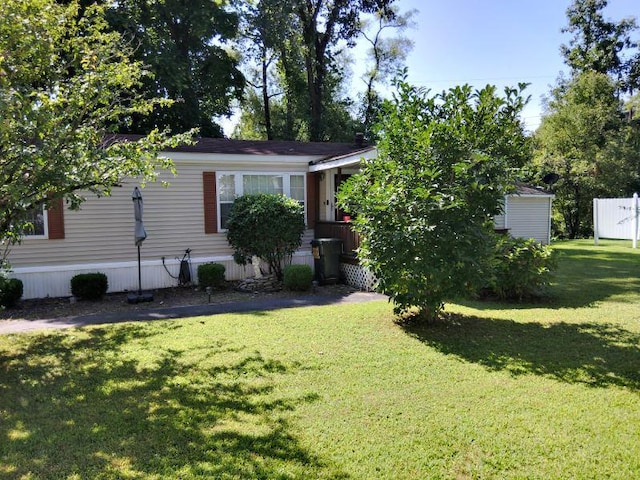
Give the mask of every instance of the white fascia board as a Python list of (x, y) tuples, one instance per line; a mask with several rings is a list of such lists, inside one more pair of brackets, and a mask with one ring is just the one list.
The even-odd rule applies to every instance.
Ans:
[(542, 193), (538, 194), (522, 194), (513, 193), (505, 195), (509, 197), (520, 198), (551, 198), (551, 199), (555, 198), (555, 195), (553, 194)]
[(332, 161), (328, 161), (309, 166), (309, 172), (316, 172), (329, 170), (335, 168), (339, 168), (351, 166), (359, 166), (362, 160), (372, 159), (377, 157), (377, 149), (374, 148), (363, 153), (359, 153), (355, 155), (346, 156)]
[(299, 155), (266, 155), (226, 154), (203, 153), (187, 152), (162, 152), (161, 156), (168, 158), (176, 162), (197, 164), (202, 163), (211, 164), (212, 162), (219, 163), (232, 163), (238, 165), (273, 164), (296, 164), (307, 165), (311, 162), (316, 161), (322, 158), (321, 156)]

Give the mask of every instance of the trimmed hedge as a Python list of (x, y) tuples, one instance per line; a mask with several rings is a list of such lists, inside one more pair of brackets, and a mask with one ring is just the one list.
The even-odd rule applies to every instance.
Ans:
[(242, 196), (236, 199), (231, 208), (227, 222), (227, 239), (234, 252), (234, 260), (239, 264), (243, 265), (249, 263), (254, 255), (260, 258), (269, 265), (270, 272), (274, 273), (279, 281), (283, 280), (283, 267), (300, 246), (305, 229), (304, 212), (304, 207), (295, 200), (280, 194), (252, 194)]
[(23, 283), (21, 280), (13, 278), (4, 278), (0, 276), (0, 308), (10, 308), (15, 306), (23, 294)]
[(306, 265), (288, 265), (284, 270), (283, 282), (286, 289), (297, 291), (309, 291), (312, 285), (313, 272), (310, 266)]
[(106, 274), (99, 272), (94, 273), (78, 274), (71, 279), (71, 291), (74, 296), (81, 299), (92, 300), (97, 300), (103, 297), (106, 293), (108, 289), (108, 280)]
[(198, 283), (201, 287), (205, 287), (219, 288), (223, 285), (225, 278), (225, 273), (226, 269), (224, 265), (217, 263), (208, 263), (199, 265), (197, 269)]

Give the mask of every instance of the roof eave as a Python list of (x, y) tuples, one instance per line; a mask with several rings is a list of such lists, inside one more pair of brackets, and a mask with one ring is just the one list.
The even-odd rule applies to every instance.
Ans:
[(331, 157), (319, 160), (311, 161), (309, 164), (309, 172), (317, 172), (329, 170), (335, 168), (341, 168), (353, 166), (359, 166), (363, 159), (364, 160), (374, 158), (377, 156), (377, 149), (374, 147), (367, 147), (359, 151), (349, 154), (336, 157)]

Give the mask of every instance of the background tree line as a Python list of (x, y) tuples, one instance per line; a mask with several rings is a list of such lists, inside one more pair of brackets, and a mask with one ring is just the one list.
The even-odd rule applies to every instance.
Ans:
[[(396, 0), (327, 0), (282, 2), (275, 0), (162, 0), (80, 0), (83, 7), (102, 2), (110, 28), (120, 33), (132, 48), (136, 60), (146, 64), (152, 75), (145, 78), (139, 92), (146, 98), (172, 98), (172, 106), (156, 105), (150, 115), (133, 115), (117, 126), (121, 132), (143, 133), (166, 126), (177, 132), (197, 127), (201, 136), (222, 136), (219, 120), (239, 109), (239, 119), (233, 137), (248, 139), (276, 139), (310, 141), (351, 141), (357, 131), (373, 140), (372, 130), (384, 96), (381, 92), (402, 67), (412, 44), (402, 33), (411, 25), (412, 12), (400, 12)], [(640, 49), (638, 45), (638, 26), (635, 19), (612, 20), (606, 17), (607, 0), (574, 0), (567, 10), (568, 43), (560, 47), (568, 69), (547, 96), (542, 122), (534, 137), (535, 148), (529, 171), (536, 173), (528, 179), (539, 182), (546, 173), (558, 173), (559, 179), (553, 187), (556, 196), (554, 222), (556, 234), (573, 238), (592, 234), (592, 199), (596, 197), (627, 196), (640, 189), (640, 120), (638, 114), (640, 79)], [(367, 65), (361, 78), (352, 79), (351, 71), (354, 56)]]
[[(175, 100), (171, 107), (157, 106), (150, 115), (132, 117), (119, 126), (121, 132), (144, 133), (152, 129), (168, 127), (177, 132), (197, 127), (202, 136), (223, 136), (219, 121), (239, 106), (240, 120), (234, 136), (247, 139), (275, 139), (313, 141), (352, 141), (356, 132), (369, 132), (380, 103), (380, 89), (402, 65), (412, 43), (401, 34), (410, 24), (411, 12), (399, 13), (393, 0), (323, 0), (313, 1), (240, 0), (235, 2), (206, 0), (123, 0), (116, 2), (104, 0), (80, 0), (80, 16), (90, 5), (103, 4), (110, 27), (122, 35), (131, 46), (136, 59), (146, 64), (153, 75), (144, 81), (140, 91), (146, 98), (165, 97)], [(349, 54), (360, 40), (367, 45), (368, 67), (361, 84), (362, 95), (353, 99), (349, 69), (353, 61)], [(67, 5), (70, 0), (57, 0)]]
[(592, 199), (598, 197), (627, 197), (640, 190), (640, 57), (639, 30), (635, 19), (612, 20), (605, 17), (606, 0), (575, 0), (567, 11), (568, 24), (563, 31), (572, 35), (568, 43), (560, 48), (569, 72), (568, 76), (560, 78), (548, 96), (541, 124), (535, 134), (535, 153), (533, 165), (539, 176), (552, 172), (560, 176), (553, 188), (556, 198), (554, 202), (554, 225), (557, 235), (572, 238), (592, 235)]

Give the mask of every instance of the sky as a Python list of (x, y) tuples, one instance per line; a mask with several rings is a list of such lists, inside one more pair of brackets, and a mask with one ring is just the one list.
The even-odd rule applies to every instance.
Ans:
[[(413, 18), (416, 27), (404, 32), (415, 44), (407, 59), (408, 77), (409, 83), (431, 89), (434, 94), (465, 82), (479, 89), (489, 84), (497, 86), (502, 94), (504, 86), (516, 87), (519, 82), (530, 83), (524, 94), (532, 97), (521, 115), (527, 129), (532, 132), (539, 126), (542, 112), (542, 97), (548, 94), (562, 71), (568, 72), (560, 52), (560, 46), (569, 41), (570, 35), (560, 32), (567, 24), (566, 10), (572, 4), (572, 0), (395, 0), (400, 11), (417, 10)], [(640, 0), (609, 0), (605, 13), (606, 18), (615, 21), (634, 16), (640, 25)], [(363, 91), (361, 73), (363, 50), (357, 49), (351, 54), (354, 61), (351, 81), (354, 90)], [(237, 113), (231, 119), (222, 121), (225, 134), (230, 135), (238, 118)]]
[[(414, 41), (414, 47), (407, 60), (409, 83), (429, 88), (436, 93), (456, 85), (467, 83), (477, 88), (490, 84), (500, 87), (515, 86), (521, 81), (532, 84), (524, 92), (532, 98), (521, 116), (531, 132), (539, 125), (542, 109), (541, 97), (549, 92), (561, 71), (568, 71), (560, 54), (560, 45), (569, 41), (570, 36), (560, 31), (567, 24), (566, 11), (572, 0), (396, 0), (401, 11), (418, 10), (414, 18), (416, 29), (407, 30), (406, 35)], [(640, 0), (609, 0), (605, 13), (605, 18), (617, 21), (627, 17), (635, 17), (640, 24)]]

